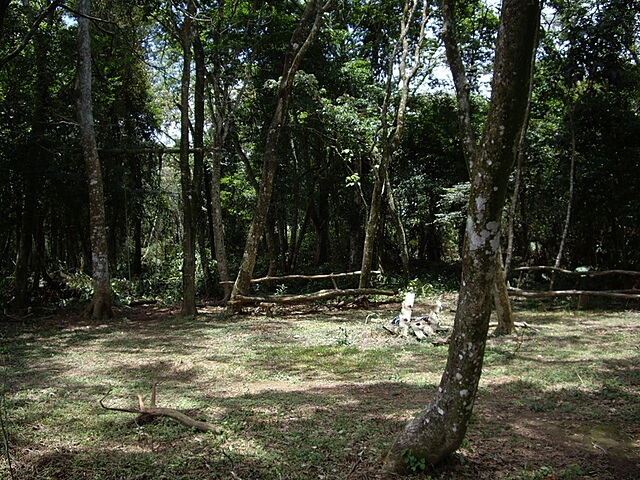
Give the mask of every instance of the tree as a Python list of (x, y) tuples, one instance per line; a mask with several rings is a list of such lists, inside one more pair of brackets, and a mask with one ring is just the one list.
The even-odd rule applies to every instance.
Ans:
[(317, 36), (323, 16), (330, 3), (324, 4), (317, 0), (310, 0), (307, 4), (299, 23), (293, 34), (286, 54), (282, 76), (279, 83), (277, 95), (277, 102), (265, 142), (262, 176), (255, 213), (247, 237), (243, 257), (232, 292), (231, 303), (236, 295), (244, 295), (248, 293), (251, 279), (256, 260), (258, 243), (265, 230), (278, 160), (278, 154), (277, 150), (281, 132), (287, 116), (291, 92), (295, 76), (306, 53), (309, 49)]
[[(389, 178), (389, 169), (393, 158), (397, 153), (402, 138), (407, 107), (412, 81), (421, 68), (424, 44), (429, 14), (427, 1), (407, 0), (404, 4), (400, 22), (400, 30), (399, 37), (388, 59), (387, 75), (384, 98), (381, 110), (382, 127), (380, 149), (374, 149), (374, 156), (379, 157), (374, 167), (374, 184), (365, 232), (359, 288), (367, 288), (370, 283), (370, 278), (373, 262), (374, 247), (379, 225), (383, 200), (387, 199), (392, 215), (397, 215)], [(408, 255), (404, 230), (401, 222), (398, 218), (396, 225), (405, 275), (408, 275)], [(391, 103), (396, 92), (391, 88), (395, 76), (393, 72), (397, 65), (400, 88), (398, 103), (395, 107), (394, 118), (390, 126), (387, 117), (392, 109)], [(412, 35), (416, 38), (411, 39), (411, 28), (416, 21), (418, 33)]]
[[(561, 251), (561, 263), (570, 268), (585, 266), (596, 268), (636, 268), (640, 263), (639, 250), (629, 247), (638, 241), (638, 183), (628, 172), (637, 170), (639, 142), (637, 101), (640, 82), (637, 51), (640, 4), (637, 0), (549, 1), (541, 40), (528, 141), (528, 167), (523, 173), (519, 213), (514, 233), (516, 242), (514, 256), (515, 261), (554, 265)], [(558, 284), (562, 279), (556, 278), (558, 289), (569, 285)]]
[[(470, 95), (472, 83), (467, 76), (466, 70), (455, 29), (455, 8), (453, 2), (444, 1), (442, 8), (445, 25), (443, 36), (448, 60), (454, 81), (458, 108), (458, 120), (460, 132), (462, 139), (463, 150), (469, 172), (471, 175), (472, 166), (477, 159), (478, 151), (475, 132), (472, 120)], [(501, 253), (497, 257), (496, 274), (493, 291), (494, 304), (498, 321), (497, 334), (508, 334), (512, 332), (514, 327), (511, 306), (507, 290), (506, 282)], [(521, 131), (518, 146), (520, 146), (524, 133)], [(527, 121), (522, 121), (523, 132)]]
[[(434, 398), (420, 414), (410, 421), (390, 449), (385, 459), (384, 468), (390, 472), (405, 473), (410, 469), (409, 461), (418, 459), (428, 465), (439, 464), (459, 447), (466, 433), (480, 378), (491, 309), (492, 291), (500, 243), (500, 228), (508, 181), (515, 159), (516, 148), (527, 108), (533, 65), (533, 55), (540, 16), (540, 2), (528, 0), (504, 0), (502, 4), (499, 33), (496, 47), (490, 106), (477, 156), (470, 165), (471, 187), (462, 258), (462, 281), (446, 367)], [(445, 15), (444, 29), (453, 28)], [(442, 6), (451, 7), (456, 3), (445, 0)]]
[(182, 269), (183, 295), (181, 312), (183, 316), (193, 316), (197, 313), (196, 306), (195, 260), (196, 242), (196, 232), (195, 209), (198, 204), (199, 193), (194, 186), (198, 184), (197, 178), (201, 174), (196, 167), (192, 174), (190, 163), (190, 124), (189, 113), (192, 49), (193, 40), (196, 30), (195, 20), (196, 6), (194, 0), (188, 0), (187, 10), (185, 11), (180, 36), (183, 58), (183, 64), (180, 88), (180, 167), (181, 189), (184, 234), (183, 239), (183, 264)]
[(91, 0), (78, 0), (78, 69), (77, 74), (78, 96), (77, 104), (79, 125), (88, 181), (92, 262), (93, 292), (92, 300), (86, 312), (97, 318), (112, 317), (111, 300), (112, 291), (110, 283), (107, 242), (102, 173), (98, 152), (94, 127), (92, 97), (91, 53), (89, 23), (88, 16), (91, 10)]

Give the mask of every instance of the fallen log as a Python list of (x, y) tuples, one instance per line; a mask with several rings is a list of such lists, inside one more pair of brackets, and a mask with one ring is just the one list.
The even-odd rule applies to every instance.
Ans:
[(141, 416), (138, 418), (161, 416), (169, 417), (184, 425), (204, 431), (210, 431), (217, 434), (223, 433), (220, 429), (214, 425), (207, 422), (198, 421), (174, 409), (170, 408), (156, 407), (157, 383), (152, 386), (152, 393), (149, 407), (145, 406), (143, 397), (139, 394), (137, 395), (138, 401), (138, 408), (134, 409), (130, 408), (110, 407), (105, 405), (104, 400), (110, 395), (111, 389), (99, 402), (102, 408), (112, 411), (118, 411), (130, 413), (136, 413)]
[(619, 269), (614, 270), (598, 271), (591, 271), (569, 270), (556, 267), (546, 266), (521, 266), (513, 269), (513, 271), (547, 271), (565, 274), (569, 275), (590, 276), (594, 277), (599, 276), (617, 275), (640, 276), (640, 271), (621, 270)]
[[(322, 274), (312, 275), (296, 274), (280, 276), (269, 276), (253, 279), (249, 283), (254, 284), (265, 283), (290, 280), (317, 280), (330, 279), (332, 280), (362, 275), (360, 271), (356, 271), (354, 272), (338, 273)], [(221, 281), (220, 284), (234, 284), (236, 281)], [(380, 271), (372, 271), (371, 274), (380, 274)]]
[(290, 295), (250, 296), (240, 295), (236, 295), (234, 300), (230, 301), (228, 305), (239, 305), (269, 303), (278, 304), (286, 304), (307, 303), (341, 297), (368, 295), (381, 295), (392, 296), (398, 294), (395, 291), (371, 288), (360, 288), (356, 289), (327, 289), (308, 294)]
[[(514, 322), (514, 326), (520, 328), (527, 329), (531, 329), (536, 331), (539, 329), (544, 328), (544, 326), (538, 325), (533, 325), (529, 324), (526, 322)], [(491, 322), (489, 325), (490, 329), (498, 326), (498, 322)]]
[(508, 291), (509, 295), (514, 297), (537, 298), (552, 298), (556, 297), (585, 296), (596, 296), (612, 298), (629, 299), (640, 299), (640, 291), (637, 293), (626, 293), (618, 291), (607, 291), (575, 290), (540, 291), (527, 291), (512, 287), (508, 287)]

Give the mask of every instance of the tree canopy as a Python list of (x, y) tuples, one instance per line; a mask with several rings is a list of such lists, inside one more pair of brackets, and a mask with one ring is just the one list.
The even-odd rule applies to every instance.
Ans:
[[(265, 182), (261, 178), (272, 153), (274, 172), (264, 229), (257, 237), (254, 276), (355, 271), (361, 267), (375, 188), (385, 192), (377, 228), (371, 232), (372, 265), (394, 284), (412, 278), (436, 278), (460, 261), (468, 184), (455, 98), (443, 44), (439, 3), (347, 1), (324, 5), (321, 24), (291, 80), (291, 91), (276, 145), (267, 146), (288, 58), (304, 39), (294, 40), (307, 4), (299, 2), (133, 2), (94, 0), (90, 20), (95, 131), (103, 178), (108, 260), (116, 299), (162, 295), (168, 302), (183, 297), (184, 256), (193, 257), (194, 296), (223, 299), (241, 266), (247, 236)], [(519, 189), (512, 176), (506, 197), (518, 207), (513, 210), (513, 266), (551, 264), (560, 256), (563, 269), (640, 269), (638, 189), (640, 68), (638, 60), (639, 4), (627, 1), (570, 0), (549, 2), (543, 12), (529, 120)], [(0, 204), (4, 213), (0, 223), (1, 304), (21, 310), (47, 299), (63, 302), (88, 295), (92, 273), (88, 189), (75, 110), (77, 10), (69, 1), (4, 2), (0, 11)], [(457, 31), (467, 74), (472, 124), (479, 128), (487, 114), (492, 57), (500, 12), (494, 2), (456, 2)], [(185, 21), (193, 23), (192, 42), (184, 42)], [(401, 69), (404, 48), (407, 69), (418, 67), (409, 77)]]

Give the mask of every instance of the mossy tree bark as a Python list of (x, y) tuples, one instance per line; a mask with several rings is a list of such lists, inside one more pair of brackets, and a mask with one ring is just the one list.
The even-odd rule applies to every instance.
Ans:
[(77, 4), (78, 16), (78, 52), (77, 85), (78, 93), (77, 106), (81, 140), (88, 181), (89, 196), (90, 230), (92, 265), (93, 294), (91, 303), (85, 312), (97, 318), (112, 317), (112, 292), (110, 283), (105, 210), (104, 204), (103, 181), (95, 134), (92, 104), (92, 85), (90, 37), (88, 16), (91, 10), (91, 0), (78, 0)]
[(470, 163), (471, 189), (462, 260), (462, 281), (446, 367), (434, 398), (426, 408), (409, 423), (393, 444), (385, 458), (384, 469), (397, 473), (408, 473), (411, 459), (423, 460), (428, 466), (441, 463), (460, 446), (464, 438), (472, 411), (480, 378), (492, 304), (492, 293), (500, 244), (500, 225), (509, 176), (514, 164), (516, 149), (528, 102), (532, 72), (532, 58), (540, 15), (540, 3), (536, 0), (503, 0), (499, 33), (496, 49), (490, 107), (482, 138), (474, 161)]

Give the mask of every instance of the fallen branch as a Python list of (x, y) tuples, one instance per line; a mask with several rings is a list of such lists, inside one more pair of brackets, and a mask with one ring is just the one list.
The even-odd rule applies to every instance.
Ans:
[(510, 296), (532, 298), (549, 298), (558, 297), (581, 296), (595, 296), (626, 299), (640, 299), (640, 293), (626, 293), (615, 291), (601, 291), (579, 290), (544, 291), (527, 291), (511, 287), (509, 287), (508, 290)]
[(111, 390), (99, 401), (101, 407), (107, 410), (131, 413), (136, 413), (141, 416), (163, 416), (171, 418), (184, 425), (204, 431), (210, 431), (218, 434), (223, 433), (219, 428), (207, 422), (198, 421), (174, 409), (158, 407), (156, 405), (157, 383), (152, 386), (152, 394), (149, 408), (145, 407), (144, 400), (141, 394), (137, 395), (139, 407), (135, 409), (105, 406), (104, 401), (110, 394)]
[(569, 275), (590, 276), (594, 277), (597, 276), (619, 275), (640, 276), (640, 271), (619, 270), (621, 269), (602, 271), (575, 271), (549, 266), (524, 266), (513, 269), (513, 271), (547, 271), (560, 273)]
[[(538, 325), (531, 325), (526, 322), (514, 322), (514, 326), (519, 328), (537, 330), (541, 328), (544, 328), (544, 326)], [(495, 322), (491, 322), (489, 325), (490, 328), (497, 327), (499, 323)]]
[(129, 306), (140, 306), (157, 304), (158, 303), (158, 299), (142, 299), (138, 300), (132, 300), (129, 304)]
[[(318, 280), (329, 279), (334, 280), (340, 278), (358, 276), (362, 273), (359, 270), (354, 272), (338, 273), (311, 275), (296, 274), (281, 276), (269, 276), (253, 279), (249, 283), (254, 284), (291, 280)], [(231, 284), (236, 283), (233, 281), (221, 281), (220, 284)], [(373, 271), (372, 274), (377, 274), (382, 273), (379, 271)]]
[(310, 294), (292, 295), (274, 295), (257, 297), (253, 296), (237, 295), (230, 304), (258, 304), (263, 303), (286, 304), (305, 303), (342, 297), (365, 295), (387, 295), (389, 296), (396, 295), (396, 291), (368, 288), (358, 289), (333, 289), (321, 290)]

